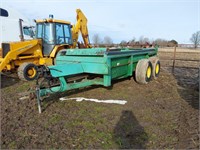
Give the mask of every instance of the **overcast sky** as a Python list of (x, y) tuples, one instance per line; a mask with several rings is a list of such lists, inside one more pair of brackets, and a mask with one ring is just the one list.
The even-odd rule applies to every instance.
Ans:
[(92, 37), (96, 32), (100, 35), (102, 39), (106, 36), (110, 36), (115, 43), (124, 40), (130, 40), (134, 37), (138, 40), (142, 36), (147, 37), (151, 40), (154, 40), (158, 38), (162, 38), (168, 40), (174, 39), (181, 43), (190, 43), (190, 38), (193, 33), (200, 30), (200, 0), (131, 0), (62, 0), (1, 0), (0, 5), (2, 8), (4, 5), (9, 6), (17, 10), (26, 16), (30, 19), (40, 19), (47, 18), (49, 14), (53, 14), (55, 19), (61, 19), (69, 21), (73, 24), (76, 22), (76, 8), (80, 8), (84, 13), (88, 19), (88, 24), (90, 39), (92, 39)]

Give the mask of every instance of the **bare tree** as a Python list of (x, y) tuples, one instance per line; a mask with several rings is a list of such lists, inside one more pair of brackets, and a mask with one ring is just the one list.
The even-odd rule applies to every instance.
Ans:
[(129, 41), (129, 45), (134, 46), (136, 41), (136, 38), (134, 37)]
[(104, 44), (108, 46), (111, 46), (113, 43), (112, 39), (108, 36), (105, 36), (104, 39)]
[(173, 40), (168, 41), (168, 47), (173, 47), (178, 45), (178, 42), (177, 41), (173, 39)]
[(139, 39), (140, 44), (146, 44), (148, 42), (149, 44), (149, 39), (146, 37), (141, 36)]
[(139, 41), (140, 44), (143, 44), (144, 40), (143, 41), (144, 37), (142, 36), (140, 36)]
[(100, 38), (99, 34), (94, 34), (92, 38), (94, 45), (94, 46), (98, 46), (101, 42), (101, 38)]
[(197, 33), (193, 33), (191, 39), (190, 37), (190, 41), (194, 44), (194, 48), (197, 48), (200, 43), (200, 31), (195, 32)]
[(124, 47), (127, 46), (127, 42), (124, 40), (123, 40), (120, 42), (120, 46)]
[(159, 38), (154, 41), (155, 44), (160, 46), (161, 47), (167, 47), (168, 43), (168, 41), (164, 39)]

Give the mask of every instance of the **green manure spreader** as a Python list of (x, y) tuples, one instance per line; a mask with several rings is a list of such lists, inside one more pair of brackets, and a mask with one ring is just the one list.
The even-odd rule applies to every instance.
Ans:
[(62, 50), (57, 54), (54, 66), (49, 66), (44, 68), (41, 74), (47, 84), (43, 85), (43, 81), (37, 82), (37, 86), (36, 91), (37, 98), (39, 111), (41, 114), (41, 98), (47, 95), (59, 92), (63, 92), (68, 90), (80, 88), (93, 85), (102, 85), (107, 87), (111, 86), (112, 80), (120, 79), (132, 76), (135, 76), (135, 80), (140, 84), (146, 84), (152, 80), (150, 79), (155, 79), (158, 77), (160, 70), (160, 62), (157, 56), (158, 47), (153, 48), (138, 49), (118, 48), (102, 48), (80, 49), (67, 49)]

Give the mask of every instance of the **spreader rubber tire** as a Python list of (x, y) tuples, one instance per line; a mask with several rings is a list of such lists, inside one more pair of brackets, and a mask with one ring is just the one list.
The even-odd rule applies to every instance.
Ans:
[(37, 78), (39, 74), (38, 75), (37, 69), (38, 71), (38, 68), (35, 64), (31, 63), (24, 63), (20, 65), (18, 69), (18, 75), (19, 79), (23, 80), (24, 81), (31, 81)]
[(152, 65), (152, 63), (147, 59), (143, 59), (139, 60), (136, 66), (135, 75), (136, 81), (141, 84), (147, 84), (149, 81), (150, 83), (150, 81), (152, 77), (152, 68), (153, 70)]
[(160, 62), (158, 57), (150, 57), (149, 59), (151, 62), (153, 67), (153, 71), (152, 74), (153, 79), (157, 79), (160, 73)]

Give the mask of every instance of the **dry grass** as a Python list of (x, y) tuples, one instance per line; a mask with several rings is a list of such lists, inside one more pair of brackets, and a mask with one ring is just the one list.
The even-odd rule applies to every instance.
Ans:
[[(196, 49), (188, 48), (183, 48), (177, 47), (176, 50), (176, 52), (186, 53), (190, 52), (188, 53), (198, 53), (200, 56), (200, 48)], [(174, 52), (174, 47), (168, 47), (170, 48), (167, 47), (165, 48), (159, 48), (159, 51), (162, 52)]]

